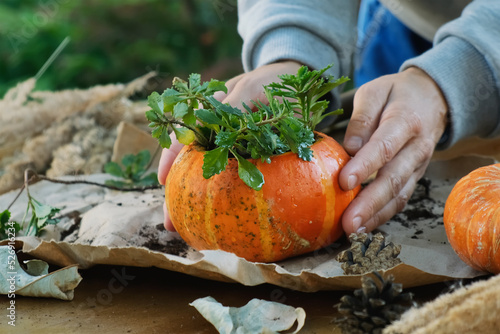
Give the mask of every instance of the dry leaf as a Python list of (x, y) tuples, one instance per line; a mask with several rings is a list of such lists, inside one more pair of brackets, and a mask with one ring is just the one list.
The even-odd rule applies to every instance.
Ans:
[(257, 299), (253, 299), (244, 306), (239, 308), (231, 307), (226, 307), (219, 303), (213, 297), (205, 297), (193, 301), (190, 305), (196, 308), (202, 315), (206, 319), (222, 334), (253, 334), (262, 333), (273, 334), (289, 330), (297, 323), (297, 327), (291, 334), (298, 333), (304, 325), (306, 316), (305, 311), (301, 308), (294, 308), (290, 306), (274, 302)]
[(49, 265), (45, 262), (40, 260), (31, 260), (25, 261), (26, 270), (20, 265), (13, 249), (9, 246), (0, 246), (0, 262), (8, 264), (6, 270), (0, 272), (0, 294), (11, 294), (35, 297), (48, 297), (66, 300), (72, 300), (74, 296), (74, 290), (78, 285), (82, 278), (78, 273), (77, 266), (69, 266), (48, 274)]

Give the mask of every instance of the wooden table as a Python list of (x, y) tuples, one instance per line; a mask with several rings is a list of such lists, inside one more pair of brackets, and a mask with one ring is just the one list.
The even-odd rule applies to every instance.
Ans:
[[(242, 306), (254, 298), (280, 302), (291, 306), (304, 308), (307, 315), (306, 324), (301, 333), (331, 334), (342, 333), (333, 321), (337, 314), (335, 306), (342, 295), (353, 293), (349, 291), (324, 291), (313, 293), (298, 292), (267, 284), (251, 287), (235, 284), (211, 281), (161, 269), (113, 266), (99, 266), (80, 272), (84, 279), (75, 291), (75, 299), (69, 302), (52, 299), (16, 296), (16, 327), (7, 326), (4, 314), (0, 321), (0, 333), (34, 333), (38, 334), (51, 333), (129, 333), (208, 334), (217, 332), (189, 303), (198, 298), (211, 296), (226, 306)], [(447, 288), (449, 284), (443, 283), (411, 289), (420, 303), (432, 299)], [(5, 296), (0, 296), (1, 305), (7, 305), (9, 299)]]

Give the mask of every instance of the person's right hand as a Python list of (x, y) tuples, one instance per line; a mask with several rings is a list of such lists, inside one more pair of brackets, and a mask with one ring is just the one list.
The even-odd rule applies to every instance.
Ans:
[[(260, 101), (264, 103), (268, 102), (265, 96), (263, 86), (277, 81), (277, 76), (284, 74), (296, 74), (298, 70), (302, 65), (294, 61), (284, 61), (259, 67), (253, 71), (239, 75), (227, 81), (226, 86), (229, 93), (218, 92), (213, 96), (223, 103), (228, 103), (232, 106), (243, 110), (242, 101), (254, 110), (255, 108), (251, 101)], [(163, 149), (160, 160), (158, 170), (158, 179), (160, 184), (165, 185), (165, 181), (172, 165), (176, 157), (184, 145), (179, 143), (172, 132), (170, 136), (172, 140), (172, 146), (168, 149)], [(176, 231), (169, 217), (165, 203), (164, 205), (164, 224), (166, 229), (170, 231)]]

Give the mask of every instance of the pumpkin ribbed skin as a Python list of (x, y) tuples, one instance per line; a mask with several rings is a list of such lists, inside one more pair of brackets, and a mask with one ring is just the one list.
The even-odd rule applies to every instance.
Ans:
[(315, 250), (330, 244), (340, 237), (343, 232), (340, 222), (341, 214), (359, 191), (360, 187), (347, 192), (340, 189), (338, 182), (339, 172), (350, 158), (344, 150), (335, 140), (321, 133), (316, 133), (320, 138), (312, 147), (314, 157), (311, 162), (304, 161), (291, 152), (272, 157), (270, 164), (256, 160), (250, 160), (264, 175), (265, 183), (260, 191), (253, 190), (239, 178), (237, 170), (237, 161), (231, 157), (225, 171), (208, 179), (203, 179), (202, 170), (204, 149), (194, 143), (183, 148), (176, 159), (168, 175), (166, 182), (166, 201), (169, 214), (174, 226), (180, 235), (189, 245), (198, 250), (212, 250), (219, 249), (230, 252), (251, 261), (272, 262)]
[(500, 273), (500, 164), (494, 164), (476, 169), (463, 178), (455, 185), (446, 202), (444, 213), (444, 222), (447, 236), (452, 247), (462, 260), (477, 270), (485, 271), (497, 274)]

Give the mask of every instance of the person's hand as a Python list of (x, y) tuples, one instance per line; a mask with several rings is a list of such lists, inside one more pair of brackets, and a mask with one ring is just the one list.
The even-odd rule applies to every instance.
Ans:
[[(295, 74), (302, 64), (292, 61), (282, 61), (284, 62), (274, 63), (260, 67), (250, 72), (242, 74), (231, 79), (226, 82), (226, 86), (228, 89), (228, 93), (218, 92), (213, 96), (223, 103), (228, 103), (234, 107), (237, 107), (243, 110), (242, 102), (246, 103), (249, 107), (254, 108), (251, 100), (267, 103), (264, 93), (263, 86), (276, 81), (278, 75), (285, 74)], [(176, 157), (184, 145), (179, 143), (172, 132), (170, 136), (172, 140), (172, 146), (168, 149), (163, 149), (160, 160), (158, 170), (158, 179), (160, 184), (165, 185), (165, 181), (172, 165)], [(164, 213), (164, 224), (166, 229), (170, 231), (176, 231), (169, 217), (165, 203), (163, 209)]]
[(250, 72), (241, 74), (227, 81), (226, 86), (228, 90), (227, 94), (220, 92), (215, 92), (214, 97), (224, 103), (229, 103), (232, 107), (237, 107), (243, 110), (242, 103), (246, 104), (254, 110), (256, 109), (251, 100), (256, 101), (260, 101), (268, 104), (268, 102), (265, 96), (263, 86), (269, 84), (278, 80), (277, 76), (284, 74), (296, 74), (298, 70), (302, 65), (294, 61), (284, 61), (259, 67)]
[[(175, 159), (184, 145), (179, 142), (176, 138), (175, 134), (172, 132), (170, 136), (172, 143), (169, 149), (163, 149), (160, 159), (158, 169), (158, 180), (161, 185), (165, 185), (165, 182), (168, 174)], [(176, 231), (169, 217), (168, 212), (166, 206), (166, 201), (163, 205), (164, 219), (164, 225), (167, 230), (172, 231)]]
[(377, 171), (376, 178), (360, 192), (344, 212), (342, 220), (343, 228), (347, 235), (357, 232), (369, 232), (384, 223), (403, 208), (414, 190), (417, 182), (423, 175), (436, 145), (443, 133), (446, 125), (447, 105), (439, 87), (426, 73), (417, 68), (409, 68), (401, 73), (385, 76), (372, 81), (360, 87), (355, 95), (353, 113), (347, 128), (344, 140), (344, 147), (353, 158), (345, 165), (340, 174), (340, 184), (343, 189), (352, 189), (363, 182), (371, 175)]

